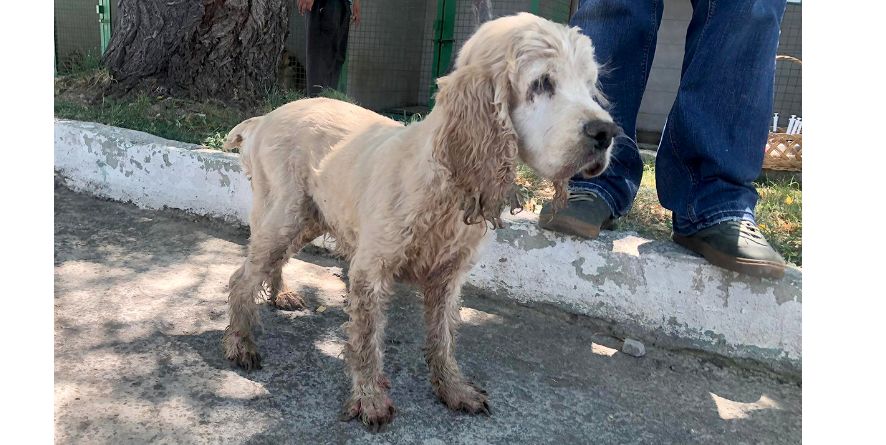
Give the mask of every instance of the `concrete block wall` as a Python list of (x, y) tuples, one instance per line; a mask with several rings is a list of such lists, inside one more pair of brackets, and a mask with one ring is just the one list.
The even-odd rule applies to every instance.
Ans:
[[(678, 90), (687, 28), (692, 14), (692, 8), (689, 0), (670, 0), (664, 2), (664, 13), (658, 36), (658, 42), (650, 76), (638, 116), (638, 131), (654, 134), (660, 134)], [(801, 71), (799, 66), (784, 62), (778, 62), (776, 73), (776, 85), (774, 109), (782, 115), (801, 114)], [(781, 28), (782, 32), (777, 53), (802, 58), (801, 24), (801, 2), (791, 1), (787, 6)]]

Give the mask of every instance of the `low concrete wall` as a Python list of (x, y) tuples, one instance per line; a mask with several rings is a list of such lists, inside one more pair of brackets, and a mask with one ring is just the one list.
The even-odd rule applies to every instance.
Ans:
[[(617, 331), (670, 347), (690, 347), (734, 358), (756, 360), (775, 370), (796, 373), (801, 371), (801, 272), (790, 269), (783, 280), (774, 281), (742, 276), (713, 266), (669, 242), (651, 241), (626, 232), (605, 232), (597, 241), (586, 241), (538, 230), (534, 214), (525, 213), (506, 218), (510, 227), (490, 232), (489, 241), (468, 283), (523, 302), (550, 303), (569, 311), (609, 321)], [(108, 198), (130, 202), (146, 208), (175, 208), (246, 224), (251, 200), (249, 184), (241, 171), (237, 155), (201, 149), (193, 145), (163, 139), (145, 133), (91, 123), (57, 120), (55, 126), (55, 168), (71, 188)], [(321, 246), (331, 241), (319, 239), (314, 243)]]
[(55, 120), (55, 170), (64, 177), (71, 188), (114, 200), (127, 201), (146, 208), (175, 208), (230, 221), (247, 222), (251, 201), (251, 191), (249, 183), (242, 172), (238, 155), (201, 148), (197, 145), (164, 139), (147, 133), (93, 123), (62, 120)]

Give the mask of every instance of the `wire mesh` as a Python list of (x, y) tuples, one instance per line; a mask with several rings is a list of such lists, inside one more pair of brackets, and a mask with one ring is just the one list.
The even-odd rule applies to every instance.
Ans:
[[(428, 107), (433, 79), (432, 69), (436, 39), (434, 24), (437, 17), (438, 0), (374, 0), (363, 4), (361, 25), (350, 30), (345, 85), (348, 94), (362, 105), (379, 111), (390, 110), (421, 112)], [(80, 62), (87, 56), (99, 56), (100, 34), (95, 0), (54, 0), (54, 30), (57, 67), (61, 72)], [(441, 61), (442, 72), (448, 72), (457, 52), (483, 20), (475, 11), (475, 4), (488, 9), (487, 18), (494, 18), (523, 11), (530, 11), (564, 24), (574, 9), (576, 0), (446, 0), (456, 2), (456, 12), (453, 25), (453, 60)], [(304, 18), (293, 8), (280, 74), (281, 84), (288, 88), (302, 90), (305, 84), (305, 35)], [(779, 61), (776, 68), (774, 110), (784, 116), (802, 114), (802, 68), (794, 63)], [(778, 53), (802, 59), (802, 40), (801, 3), (789, 3), (785, 13)], [(116, 0), (111, 2), (112, 26), (119, 20)]]
[(383, 3), (367, 3), (363, 9), (360, 26), (352, 29), (349, 37), (347, 63), (347, 93), (366, 107), (381, 110), (427, 104), (427, 90), (423, 90), (423, 74), (428, 77), (433, 56), (432, 46), (428, 44), (433, 38), (433, 19), (436, 14), (436, 1), (388, 0)]
[[(573, 7), (573, 1), (567, 0), (485, 0), (485, 4), (492, 7), (488, 18), (492, 19), (522, 12), (531, 12), (559, 23), (567, 23)], [(475, 0), (460, 0), (457, 5), (455, 29), (455, 50), (459, 50), (480, 24), (474, 6)]]
[(98, 57), (100, 53), (100, 34), (98, 16), (96, 12), (96, 0), (55, 0), (54, 7), (55, 52), (57, 69), (62, 72), (80, 63), (88, 56)]
[[(787, 61), (777, 61), (776, 68), (774, 90), (774, 111), (787, 118), (791, 115), (802, 116), (802, 68), (799, 64)], [(788, 3), (782, 22), (780, 39), (777, 54), (791, 56), (802, 60), (802, 28), (801, 5), (797, 3)], [(779, 119), (784, 123), (787, 119)]]
[(284, 51), (278, 76), (280, 82), (283, 87), (293, 90), (304, 91), (306, 86), (306, 24), (304, 16), (299, 15), (297, 9), (293, 7), (290, 18), (288, 34), (284, 46)]

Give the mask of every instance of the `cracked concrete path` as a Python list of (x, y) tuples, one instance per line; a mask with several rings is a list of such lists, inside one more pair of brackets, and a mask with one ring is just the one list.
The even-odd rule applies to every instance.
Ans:
[(422, 355), (423, 329), (420, 298), (412, 287), (398, 285), (390, 303), (385, 368), (392, 383), (391, 396), (399, 410), (394, 423), (379, 435), (368, 434), (359, 423), (336, 420), (350, 385), (341, 360), (344, 286), (341, 262), (304, 252), (290, 262), (283, 274), (292, 287), (306, 294), (311, 310), (284, 313), (262, 305), (263, 332), (257, 339), (265, 361), (263, 370), (247, 373), (233, 367), (222, 356), (220, 344), (227, 317), (225, 284), (245, 253), (246, 230), (172, 212), (143, 211), (132, 206), (98, 200), (57, 186), (55, 194), (55, 434), (57, 443), (400, 443), (404, 444), (497, 443), (799, 443), (801, 439), (801, 385), (766, 373), (735, 368), (699, 354), (667, 351), (647, 344), (647, 355), (639, 360), (616, 351), (621, 342), (604, 334), (593, 321), (548, 310), (538, 310), (487, 295), (475, 288), (465, 288), (457, 355), (464, 373), (491, 393), (492, 417), (476, 417), (450, 412), (433, 397)]

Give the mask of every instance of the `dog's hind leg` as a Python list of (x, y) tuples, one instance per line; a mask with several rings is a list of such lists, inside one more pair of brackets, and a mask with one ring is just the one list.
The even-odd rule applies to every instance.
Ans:
[(269, 301), (275, 307), (282, 310), (298, 310), (306, 308), (306, 304), (302, 296), (288, 288), (282, 277), (282, 270), (285, 263), (292, 255), (296, 254), (308, 243), (325, 232), (319, 223), (316, 218), (305, 218), (304, 223), (299, 227), (299, 231), (285, 256), (285, 260), (273, 271), (269, 283)]
[(254, 329), (258, 322), (256, 299), (261, 295), (263, 284), (271, 281), (274, 272), (286, 262), (289, 248), (305, 227), (305, 214), (302, 203), (305, 198), (300, 196), (269, 203), (271, 206), (262, 218), (258, 227), (252, 227), (247, 257), (243, 264), (232, 276), (229, 283), (229, 324), (225, 331), (223, 342), (225, 356), (240, 366), (248, 370), (260, 367), (261, 358), (254, 340)]
[(351, 264), (349, 275), (349, 295), (346, 310), (350, 320), (345, 324), (348, 340), (344, 350), (344, 355), (352, 381), (352, 395), (345, 405), (343, 420), (359, 417), (363, 424), (376, 432), (392, 420), (396, 410), (388, 394), (390, 383), (383, 373), (383, 339), (386, 320), (384, 311), (393, 281), (393, 272), (385, 268), (385, 260), (378, 258), (370, 258), (358, 252)]
[(467, 262), (461, 259), (453, 259), (439, 263), (428, 275), (428, 278), (422, 282), (425, 310), (424, 314), (427, 332), (426, 342), (424, 352), (429, 369), (433, 389), (438, 398), (452, 410), (463, 411), (473, 414), (483, 413), (490, 414), (486, 391), (466, 379), (461, 372), (455, 358), (455, 333), (460, 320), (459, 310), (460, 302), (460, 291), (468, 269)]

